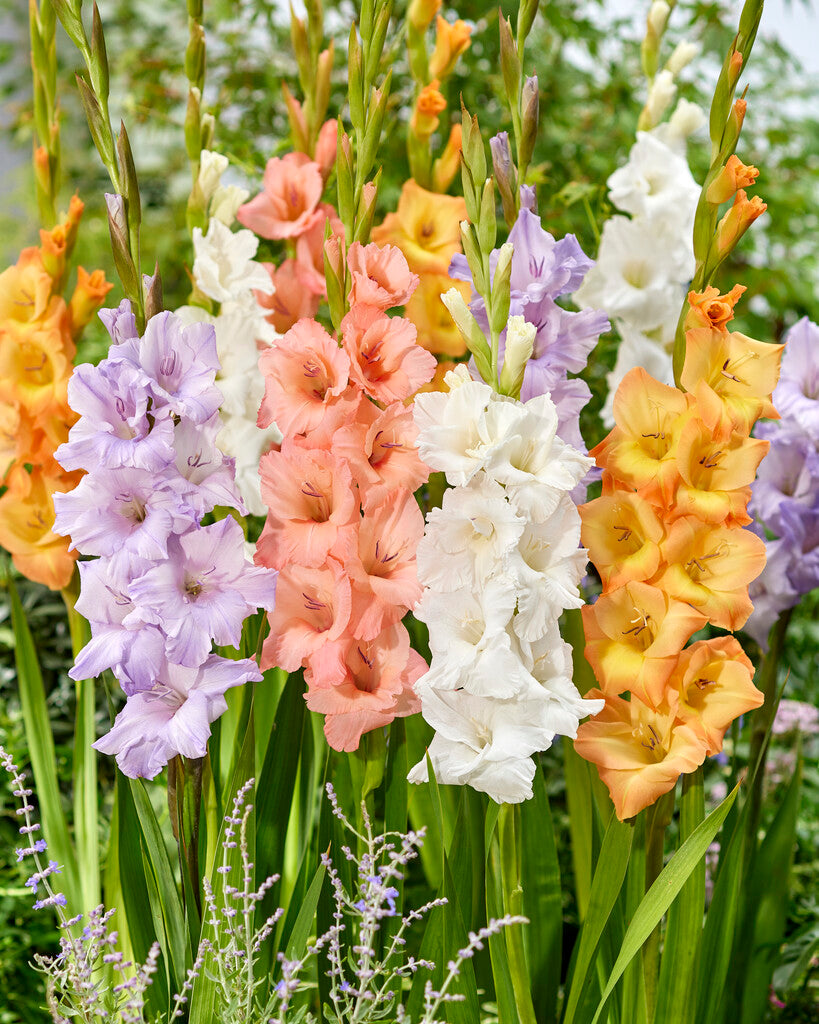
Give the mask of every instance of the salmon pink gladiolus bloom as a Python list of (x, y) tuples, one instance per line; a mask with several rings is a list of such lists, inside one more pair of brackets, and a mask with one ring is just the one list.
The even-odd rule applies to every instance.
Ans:
[(349, 298), (350, 305), (365, 304), (384, 310), (404, 305), (408, 302), (418, 284), (419, 277), (410, 271), (406, 258), (397, 246), (390, 245), (380, 246), (373, 243), (365, 246), (355, 241), (350, 247), (347, 256), (352, 282)]
[(330, 403), (346, 389), (350, 364), (349, 359), (323, 327), (314, 320), (305, 318), (298, 321), (273, 348), (265, 350), (260, 357), (259, 366), (265, 378), (265, 393), (258, 416), (258, 425), (264, 429), (275, 422), (284, 435), (309, 432), (320, 424)]
[(748, 594), (748, 586), (764, 569), (766, 558), (764, 541), (748, 530), (702, 523), (697, 517), (689, 516), (675, 520), (661, 546), (662, 558), (665, 567), (652, 582), (677, 600), (688, 602), (703, 612), (714, 625), (730, 630), (741, 629), (754, 608)]
[[(574, 745), (580, 755), (598, 766), (600, 777), (609, 790), (618, 818), (623, 821), (634, 816), (673, 788), (680, 774), (693, 772), (705, 760), (707, 748), (705, 741), (690, 724), (681, 723), (670, 709), (653, 710), (636, 698), (629, 701), (617, 696), (606, 696), (605, 707), (593, 718), (580, 725)], [(586, 697), (603, 696), (598, 690), (587, 692)]]
[(673, 599), (656, 587), (646, 583), (634, 581), (598, 598), (594, 605), (587, 605), (581, 609), (586, 639), (585, 655), (592, 667), (601, 689), (608, 695), (616, 695), (628, 690), (636, 694), (647, 704), (658, 706), (662, 703), (668, 680), (677, 667), (679, 653), (692, 634), (706, 625), (708, 618), (688, 604)]
[(697, 642), (681, 653), (678, 666), (669, 683), (669, 701), (679, 718), (701, 735), (707, 746), (707, 756), (721, 752), (725, 732), (729, 724), (740, 715), (761, 706), (765, 697), (752, 683), (754, 668), (738, 641), (734, 637), (723, 636), (709, 640)]
[(285, 565), (278, 574), (276, 585), (276, 605), (269, 618), (271, 630), (264, 644), (260, 665), (264, 669), (276, 665), (288, 672), (294, 672), (326, 643), (336, 641), (344, 634), (349, 623), (351, 611), (351, 592), (349, 578), (339, 562), (329, 557), (324, 566), (312, 568), (296, 565)]
[(270, 275), (273, 285), (273, 291), (269, 294), (258, 291), (254, 291), (257, 302), (263, 309), (271, 311), (265, 318), (278, 332), (285, 333), (300, 319), (313, 317), (319, 308), (321, 296), (314, 291), (308, 278), (297, 260), (287, 259), (278, 268), (270, 263), (261, 263)]
[(323, 189), (323, 183), (320, 165), (302, 153), (292, 152), (282, 158), (274, 157), (267, 162), (263, 180), (263, 191), (250, 201), (238, 208), (237, 217), (240, 223), (262, 237), (270, 239), (282, 239), (298, 237), (311, 227), (317, 216), (317, 209)]
[(413, 684), (428, 668), (422, 657), (410, 647), (409, 636), (404, 626), (399, 623), (391, 626), (374, 639), (366, 641), (349, 638), (327, 644), (310, 659), (305, 675), (308, 688), (305, 698), (309, 709), (326, 715), (325, 734), (329, 744), (336, 750), (355, 751), (363, 733), (388, 724), (395, 718), (420, 712), (420, 700), (415, 696)]
[(270, 451), (261, 458), (260, 469), (262, 495), (270, 511), (257, 547), (259, 564), (280, 569), (293, 562), (310, 567), (321, 566), (340, 536), (355, 535), (360, 518), (359, 505), (349, 468), (345, 461), (328, 452), (320, 450), (307, 450), (285, 441), (281, 451)]
[(417, 345), (415, 327), (404, 317), (390, 317), (374, 306), (358, 305), (353, 307), (341, 322), (343, 344), (351, 363), (350, 376), (369, 396), (385, 404), (410, 397), (422, 384), (429, 381), (435, 372), (436, 362), (433, 356)]

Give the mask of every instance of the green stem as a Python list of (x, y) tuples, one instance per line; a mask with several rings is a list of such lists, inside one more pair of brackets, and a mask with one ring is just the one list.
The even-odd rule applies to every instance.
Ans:
[[(517, 833), (520, 829), (519, 810), (515, 805), (502, 804), (498, 821), (503, 907), (504, 915), (523, 915), (523, 893), (520, 877), (520, 860), (517, 842)], [(522, 925), (513, 925), (505, 929), (508, 961), (517, 1010), (520, 1024), (537, 1024), (531, 994), (531, 988), (524, 947)]]
[[(98, 827), (98, 789), (96, 753), (94, 749), (96, 700), (95, 695), (95, 681), (91, 679), (75, 682), (75, 718), (73, 772), (73, 806), (75, 839), (80, 869), (80, 884), (85, 908), (96, 907), (100, 902), (100, 859)], [(74, 659), (90, 639), (90, 630), (87, 621), (76, 611), (75, 604), (79, 594), (79, 574), (75, 566), (74, 576), (62, 593), (67, 613)]]
[[(645, 890), (647, 893), (663, 868), (665, 831), (671, 819), (674, 803), (674, 789), (669, 793), (660, 798), (648, 811), (646, 823), (646, 867)], [(649, 1024), (653, 1021), (657, 1000), (660, 959), (661, 924), (658, 924), (643, 946), (642, 955), (646, 1008), (646, 1018)]]

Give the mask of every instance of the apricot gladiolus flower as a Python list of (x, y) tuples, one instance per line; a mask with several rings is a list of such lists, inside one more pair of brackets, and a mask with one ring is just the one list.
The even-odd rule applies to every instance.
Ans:
[(347, 385), (350, 366), (349, 359), (321, 325), (314, 320), (305, 318), (298, 321), (276, 344), (276, 348), (263, 351), (258, 364), (265, 378), (265, 392), (258, 415), (258, 425), (264, 429), (275, 422), (284, 434), (306, 433), (318, 427), (324, 417), (327, 404), (344, 391)]
[(585, 654), (604, 693), (614, 696), (630, 689), (648, 704), (659, 706), (662, 702), (668, 680), (677, 667), (680, 650), (694, 633), (706, 625), (707, 617), (687, 604), (673, 599), (655, 586), (635, 581), (599, 597), (595, 604), (581, 608), (586, 639)]
[(72, 333), (79, 334), (91, 320), (96, 312), (101, 306), (107, 294), (113, 287), (113, 283), (106, 281), (103, 270), (95, 270), (90, 274), (81, 265), (77, 269), (77, 283), (69, 304), (69, 310)]
[(419, 286), (406, 306), (405, 314), (416, 326), (418, 343), (433, 354), (458, 358), (466, 354), (466, 343), (448, 310), (441, 300), (441, 295), (454, 287), (462, 296), (465, 301), (469, 300), (471, 289), (468, 282), (454, 280), (445, 275), (428, 274), (423, 276)]
[(257, 301), (261, 307), (271, 311), (265, 318), (279, 333), (285, 333), (300, 319), (313, 317), (318, 310), (320, 303), (320, 297), (310, 285), (311, 278), (306, 278), (301, 266), (297, 260), (287, 259), (278, 268), (270, 263), (261, 263), (270, 275), (274, 286), (273, 292), (269, 294), (253, 291)]
[(647, 580), (654, 576), (660, 564), (660, 543), (664, 535), (664, 527), (655, 510), (646, 500), (633, 493), (619, 491), (614, 494), (606, 495), (587, 503), (579, 508), (582, 521), (581, 544), (588, 549), (603, 581), (605, 591), (612, 590), (631, 581)]
[(317, 210), (323, 189), (323, 183), (320, 165), (302, 153), (292, 152), (282, 158), (274, 157), (267, 162), (263, 179), (263, 191), (253, 199), (238, 208), (237, 217), (240, 223), (262, 237), (270, 239), (283, 239), (297, 237), (309, 229), (316, 218)]
[(340, 323), (344, 349), (351, 361), (350, 376), (370, 397), (385, 403), (407, 398), (432, 377), (435, 369), (434, 357), (416, 344), (416, 327), (404, 317), (390, 317), (375, 307), (364, 305), (355, 305)]
[(383, 223), (372, 230), (372, 239), (379, 244), (393, 244), (398, 246), (404, 254), (411, 270), (417, 273), (431, 273), (446, 274), (453, 255), (461, 249), (459, 223), (467, 217), (465, 200), (461, 197), (446, 196), (427, 191), (410, 179), (403, 187), (396, 212), (387, 215)]
[(439, 115), (446, 107), (446, 101), (438, 88), (440, 81), (436, 78), (422, 89), (417, 98), (410, 124), (410, 128), (413, 134), (422, 139), (426, 139), (437, 130), (439, 123)]
[(736, 283), (728, 293), (720, 294), (716, 287), (708, 286), (703, 293), (692, 291), (688, 294), (689, 309), (686, 317), (685, 326), (685, 331), (699, 327), (709, 327), (720, 330), (726, 330), (726, 324), (733, 319), (736, 302), (746, 290), (745, 286)]
[(764, 569), (766, 558), (764, 541), (749, 531), (725, 526), (714, 526), (700, 521), (697, 517), (690, 516), (675, 520), (661, 546), (662, 559), (666, 566), (652, 582), (676, 599), (690, 603), (707, 615), (713, 624), (732, 631), (741, 628), (754, 609), (748, 594), (748, 586)]
[[(653, 710), (636, 698), (629, 701), (617, 696), (605, 696), (605, 708), (593, 718), (581, 724), (574, 742), (578, 754), (598, 766), (600, 777), (609, 790), (618, 818), (624, 820), (631, 818), (674, 787), (680, 774), (693, 772), (706, 759), (707, 743), (691, 725), (679, 721), (671, 709)], [(586, 698), (604, 696), (599, 691), (593, 690), (586, 693)]]
[(39, 249), (32, 247), (22, 250), (17, 263), (0, 273), (0, 323), (6, 325), (11, 322), (28, 323), (46, 318), (47, 309), (61, 306), (63, 300), (57, 296), (52, 296), (53, 281), (43, 265)]
[(737, 332), (727, 332), (701, 327), (686, 332), (686, 353), (681, 379), (682, 386), (696, 396), (698, 413), (715, 435), (721, 437), (735, 430), (748, 434), (757, 418), (779, 418), (770, 398), (777, 382), (783, 346), (759, 342)]
[(707, 746), (707, 756), (721, 752), (725, 732), (729, 724), (740, 715), (761, 706), (765, 697), (752, 683), (754, 668), (736, 638), (724, 636), (694, 644), (682, 652), (677, 668), (669, 683), (670, 692), (669, 700), (678, 717), (700, 734)]
[(349, 248), (347, 260), (352, 282), (349, 298), (350, 305), (365, 304), (383, 310), (407, 304), (418, 284), (419, 277), (410, 271), (406, 258), (399, 248), (391, 245), (381, 246), (374, 244), (363, 245), (355, 241)]
[(470, 44), (471, 29), (464, 21), (459, 19), (451, 24), (439, 15), (436, 21), (436, 41), (435, 48), (429, 62), (429, 69), (430, 75), (437, 79), (442, 79), (451, 74), (460, 55), (464, 53)]
[(755, 184), (760, 171), (755, 166), (745, 165), (734, 153), (729, 159), (709, 186), (706, 193), (706, 198), (709, 203), (718, 205), (733, 197), (741, 189), (745, 189)]
[(659, 383), (642, 366), (629, 371), (620, 383), (613, 404), (616, 426), (605, 439), (590, 452), (600, 466), (604, 466), (618, 480), (635, 489), (656, 504), (667, 505), (672, 499), (679, 477), (675, 454), (676, 444), (688, 405), (685, 395), (675, 388)]
[(736, 432), (721, 440), (715, 440), (709, 427), (697, 417), (689, 420), (682, 429), (677, 447), (676, 460), (681, 480), (675, 499), (675, 516), (696, 515), (702, 522), (718, 524), (730, 518), (731, 523), (741, 527), (753, 521), (747, 513), (747, 503), (750, 497), (749, 487), (755, 478), (759, 464), (770, 448), (770, 442), (749, 437), (745, 434)]
[(0, 545), (10, 553), (15, 567), (26, 577), (56, 590), (66, 587), (73, 574), (76, 554), (69, 551), (71, 539), (53, 534), (54, 514), (52, 495), (55, 491), (63, 492), (73, 490), (81, 474), (66, 474), (55, 464), (51, 473), (47, 475), (39, 466), (29, 472), (19, 465), (7, 478), (8, 488), (0, 499)]

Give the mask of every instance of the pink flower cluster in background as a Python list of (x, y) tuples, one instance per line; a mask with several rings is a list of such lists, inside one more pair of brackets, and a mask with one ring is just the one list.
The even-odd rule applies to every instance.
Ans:
[(405, 401), (433, 377), (436, 359), (417, 344), (415, 327), (403, 317), (390, 317), (385, 311), (408, 300), (418, 282), (398, 248), (353, 243), (347, 256), (350, 308), (340, 325), (341, 344), (313, 319), (301, 319), (260, 359), (266, 390), (259, 416), (261, 428), (275, 421), (284, 435), (281, 449), (264, 455), (260, 465), (263, 497), (270, 511), (257, 547), (256, 562), (279, 570), (276, 610), (270, 615), (271, 633), (263, 648), (262, 667), (278, 665), (289, 673), (304, 665), (308, 708), (326, 715), (325, 735), (335, 750), (356, 750), (362, 734), (420, 709), (412, 684), (428, 669), (422, 657), (413, 650), (401, 620), (420, 598), (415, 556), (425, 521), (412, 493), (429, 478), (415, 446), (417, 430)]

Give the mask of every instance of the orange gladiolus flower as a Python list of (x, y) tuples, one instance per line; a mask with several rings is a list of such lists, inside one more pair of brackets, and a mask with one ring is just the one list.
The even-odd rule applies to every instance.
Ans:
[(594, 605), (585, 606), (581, 609), (586, 639), (585, 654), (604, 693), (616, 695), (628, 690), (638, 695), (645, 703), (658, 706), (662, 703), (668, 681), (677, 666), (680, 651), (692, 634), (706, 625), (707, 618), (688, 604), (674, 600), (655, 586), (635, 581), (599, 597)]
[(727, 293), (721, 295), (716, 287), (708, 286), (702, 294), (691, 290), (688, 296), (689, 308), (685, 323), (686, 331), (697, 327), (713, 328), (719, 330), (726, 330), (726, 324), (734, 318), (734, 308), (737, 301), (746, 290), (745, 286), (737, 284)]
[(432, 82), (422, 89), (417, 98), (410, 124), (411, 131), (420, 138), (424, 139), (429, 137), (439, 127), (439, 115), (446, 107), (446, 100), (438, 89), (439, 81), (436, 77)]
[(605, 439), (590, 452), (599, 466), (604, 467), (618, 480), (637, 490), (650, 501), (663, 506), (671, 502), (679, 477), (675, 454), (676, 444), (688, 405), (687, 397), (675, 388), (659, 383), (643, 367), (630, 370), (620, 383), (614, 400), (613, 409), (616, 426)]
[(28, 323), (44, 318), (46, 314), (51, 315), (55, 303), (61, 303), (62, 299), (52, 298), (53, 281), (43, 265), (39, 248), (31, 247), (22, 251), (17, 263), (0, 273), (0, 325), (6, 325), (11, 322)]
[(715, 439), (710, 429), (701, 419), (694, 417), (687, 422), (681, 432), (676, 453), (676, 461), (681, 480), (676, 496), (674, 514), (678, 516), (695, 515), (703, 522), (717, 524), (730, 520), (731, 524), (738, 526), (748, 525), (752, 520), (745, 509), (750, 496), (749, 486), (755, 478), (759, 464), (770, 448), (770, 442), (749, 437), (745, 434), (735, 432), (723, 440)]
[(646, 500), (634, 493), (618, 491), (589, 502), (579, 508), (582, 523), (581, 544), (590, 550), (590, 557), (600, 574), (606, 592), (632, 581), (648, 580), (656, 573), (660, 564), (660, 543), (664, 535), (664, 527), (655, 510)]
[(52, 493), (73, 490), (81, 474), (66, 474), (55, 464), (52, 472), (49, 476), (39, 467), (35, 467), (30, 474), (21, 465), (9, 476), (8, 489), (0, 499), (0, 545), (10, 553), (15, 567), (26, 577), (56, 590), (67, 587), (73, 573), (76, 553), (69, 552), (70, 539), (53, 534), (54, 511)]
[(462, 20), (458, 20), (451, 24), (439, 15), (436, 21), (436, 41), (435, 48), (429, 62), (429, 73), (435, 78), (442, 79), (451, 74), (459, 57), (470, 45), (471, 28)]
[(459, 223), (467, 217), (465, 200), (461, 197), (451, 197), (427, 191), (410, 179), (403, 187), (396, 212), (388, 214), (383, 223), (372, 231), (372, 240), (380, 245), (395, 244), (402, 250), (412, 271), (419, 274), (428, 273), (446, 274), (452, 256), (461, 250)]
[(721, 752), (725, 732), (729, 724), (738, 716), (762, 705), (765, 697), (752, 683), (754, 668), (738, 641), (732, 637), (723, 636), (694, 644), (682, 652), (677, 669), (669, 683), (669, 700), (678, 717), (700, 734), (707, 746), (707, 756)]
[(467, 301), (472, 290), (468, 282), (454, 280), (445, 275), (430, 274), (423, 276), (417, 289), (407, 304), (405, 314), (414, 323), (418, 332), (417, 342), (433, 354), (457, 358), (466, 354), (466, 343), (457, 328), (449, 312), (441, 300), (440, 296), (454, 286)]
[(672, 524), (661, 546), (662, 560), (666, 565), (652, 582), (678, 600), (688, 602), (706, 614), (713, 624), (732, 631), (742, 627), (754, 609), (746, 588), (761, 573), (766, 561), (765, 544), (759, 537), (747, 530), (701, 523), (697, 517), (690, 516), (679, 519)]
[(758, 195), (749, 199), (743, 188), (736, 192), (733, 205), (726, 213), (717, 226), (716, 237), (716, 251), (721, 256), (725, 256), (735, 248), (739, 240), (754, 221), (766, 211), (767, 205)]
[(113, 287), (113, 283), (107, 281), (103, 270), (95, 270), (90, 274), (80, 265), (77, 269), (77, 283), (69, 304), (69, 310), (72, 334), (75, 338), (87, 325), (101, 306), (107, 294)]
[(600, 777), (609, 790), (618, 818), (624, 820), (631, 818), (673, 788), (680, 774), (693, 772), (704, 761), (707, 749), (706, 742), (691, 725), (679, 721), (671, 709), (653, 710), (636, 698), (629, 701), (592, 690), (585, 697), (605, 696), (606, 706), (593, 718), (580, 725), (574, 744), (579, 754), (598, 766)]
[(756, 341), (737, 332), (727, 332), (706, 328), (689, 330), (686, 334), (686, 354), (681, 379), (682, 386), (696, 396), (698, 413), (715, 435), (723, 437), (734, 431), (748, 434), (757, 418), (779, 418), (771, 400), (772, 392), (777, 383), (783, 346)]
[(754, 185), (759, 174), (758, 168), (750, 165), (744, 165), (735, 154), (730, 157), (717, 176), (707, 189), (706, 198), (708, 202), (717, 205), (721, 204), (734, 196), (738, 190), (747, 188)]

